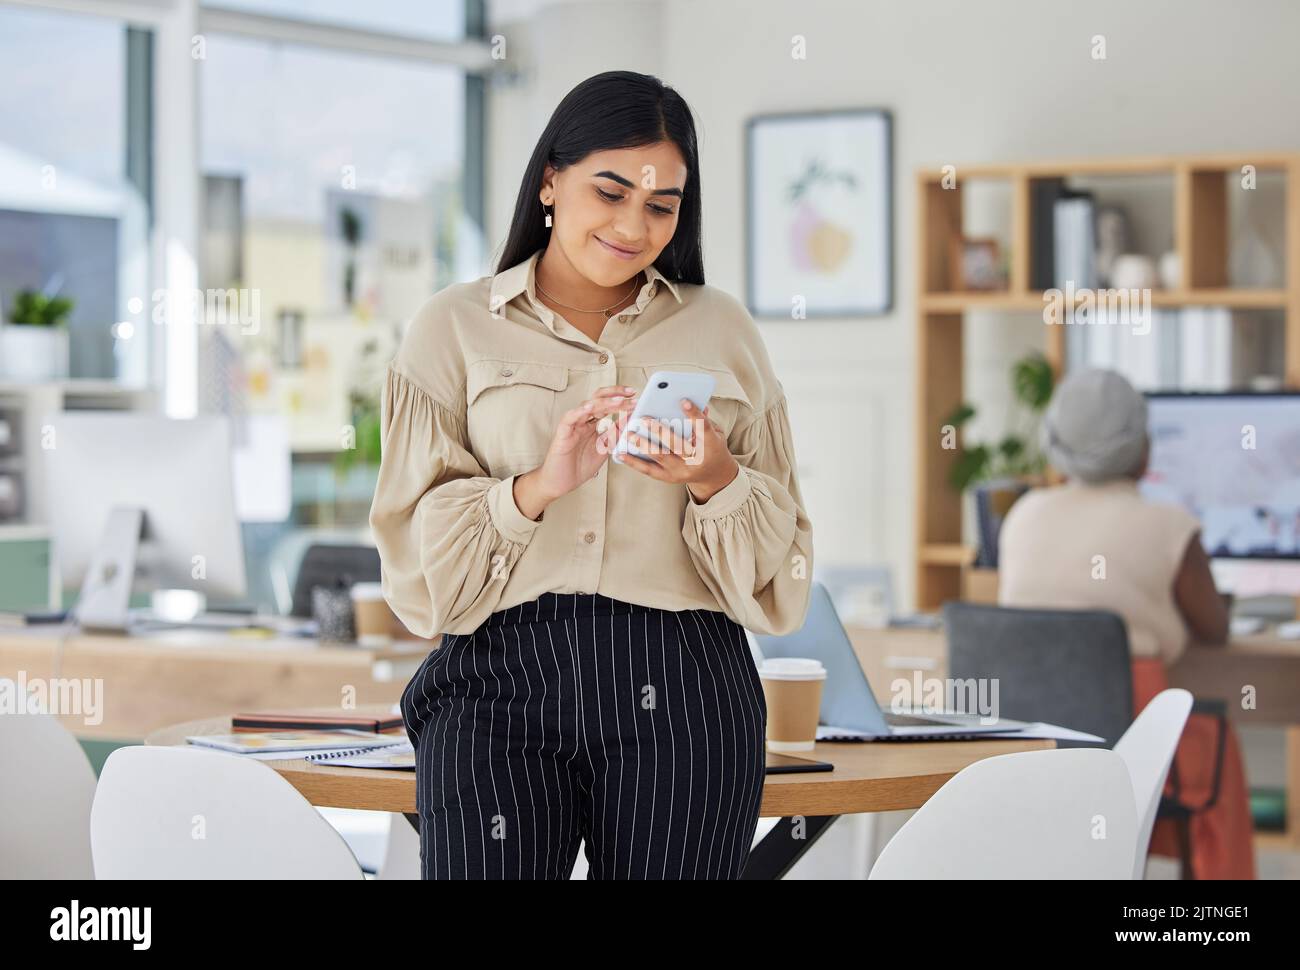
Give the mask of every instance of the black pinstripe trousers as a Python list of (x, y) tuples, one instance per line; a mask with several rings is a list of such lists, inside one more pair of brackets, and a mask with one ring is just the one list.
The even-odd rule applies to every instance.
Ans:
[(743, 629), (718, 611), (665, 611), (596, 595), (546, 593), (536, 601), (494, 613), (473, 634), (445, 635), (406, 687), (400, 705), (415, 751), (423, 878), (569, 879), (580, 842), (585, 842), (590, 878), (739, 878), (756, 829), (764, 779), (766, 704)]

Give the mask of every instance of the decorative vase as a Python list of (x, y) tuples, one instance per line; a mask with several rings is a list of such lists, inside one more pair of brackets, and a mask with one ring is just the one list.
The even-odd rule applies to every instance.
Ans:
[(1095, 267), (1100, 286), (1112, 286), (1111, 277), (1115, 261), (1129, 249), (1130, 233), (1128, 218), (1124, 210), (1116, 206), (1101, 206), (1095, 216), (1096, 226), (1097, 249)]
[(1260, 288), (1277, 285), (1282, 276), (1278, 256), (1265, 240), (1265, 235), (1256, 224), (1253, 214), (1232, 244), (1231, 251), (1230, 280), (1233, 287)]
[(0, 378), (20, 382), (39, 382), (65, 379), (68, 375), (69, 347), (66, 327), (8, 324), (0, 328)]
[(1155, 265), (1148, 256), (1137, 254), (1126, 254), (1118, 257), (1112, 267), (1110, 285), (1116, 289), (1150, 289), (1156, 285), (1157, 277)]
[(1170, 250), (1161, 256), (1158, 266), (1160, 281), (1165, 289), (1175, 290), (1181, 286), (1181, 261), (1177, 250)]

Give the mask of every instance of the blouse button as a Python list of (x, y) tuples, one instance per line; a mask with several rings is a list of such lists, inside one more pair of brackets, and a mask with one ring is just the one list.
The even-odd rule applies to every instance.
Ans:
[(599, 363), (604, 364), (608, 363), (609, 357), (607, 353), (602, 353), (599, 357)]
[(594, 531), (587, 531), (583, 537), (585, 542), (589, 544), (594, 542), (596, 537)]
[(501, 376), (506, 377), (512, 376), (513, 372), (511, 369), (503, 369), (501, 372)]

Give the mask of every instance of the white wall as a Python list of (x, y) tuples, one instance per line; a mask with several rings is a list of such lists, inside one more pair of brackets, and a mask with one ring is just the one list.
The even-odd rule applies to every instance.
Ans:
[[(977, 3), (954, 0), (598, 0), (552, 3), (535, 0), (497, 0), (493, 22), (509, 39), (525, 39), (534, 81), (520, 88), (493, 90), (489, 228), (493, 246), (501, 245), (527, 156), (550, 111), (569, 87), (593, 73), (616, 67), (655, 73), (681, 92), (696, 113), (701, 149), (706, 269), (710, 282), (740, 296), (744, 280), (743, 124), (747, 116), (774, 111), (874, 105), (893, 111), (895, 128), (895, 310), (885, 318), (764, 324), (765, 335), (788, 393), (819, 562), (889, 562), (906, 605), (911, 602), (914, 384), (914, 171), (918, 166), (1098, 155), (1300, 149), (1300, 5), (1279, 0), (1087, 0), (987, 0)], [(1009, 363), (1028, 346), (1041, 345), (1041, 330), (1023, 318), (979, 317), (969, 331), (967, 395), (985, 403), (997, 434)], [(791, 59), (791, 37), (806, 37), (807, 60)], [(1092, 59), (1092, 37), (1106, 37), (1106, 60)]]

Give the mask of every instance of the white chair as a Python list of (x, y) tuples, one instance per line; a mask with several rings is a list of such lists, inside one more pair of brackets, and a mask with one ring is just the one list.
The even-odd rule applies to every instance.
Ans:
[(1167, 689), (1152, 699), (1115, 745), (1113, 751), (1123, 759), (1128, 768), (1135, 797), (1138, 822), (1134, 878), (1143, 879), (1152, 831), (1167, 776), (1186, 722), (1193, 705), (1193, 696), (1184, 689)]
[(95, 773), (77, 739), (50, 714), (0, 714), (0, 879), (88, 879), (93, 877), (90, 840), (90, 813), (96, 785)]
[(869, 879), (955, 879), (978, 878), (1019, 879), (1131, 879), (1137, 831), (1134, 795), (1125, 761), (1113, 751), (1102, 749), (1069, 749), (1015, 753), (981, 760), (960, 771), (915, 812), (885, 848), (869, 875)]
[(363, 873), (342, 838), (298, 792), (268, 765), (231, 754), (193, 748), (136, 746), (115, 750), (104, 763), (91, 814), (90, 832), (95, 874), (100, 879), (362, 879)]

